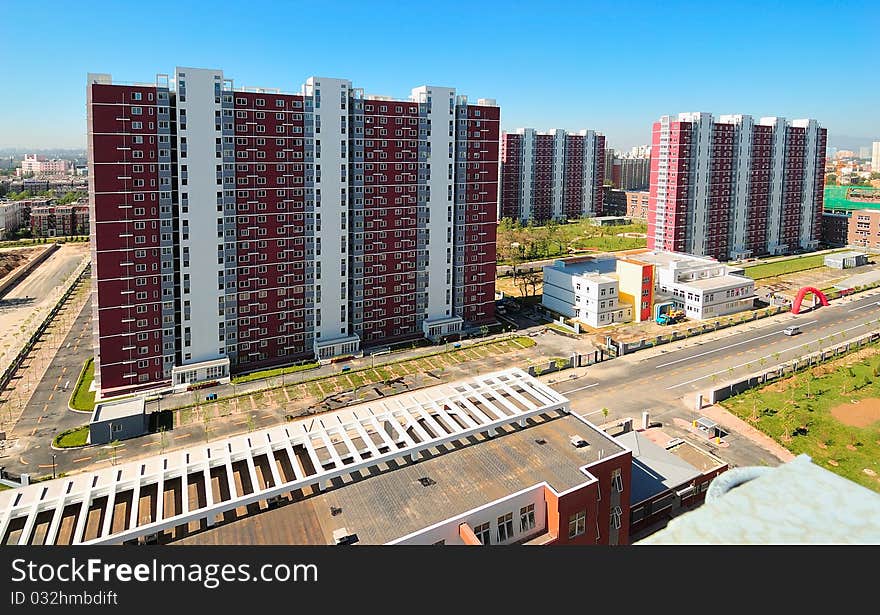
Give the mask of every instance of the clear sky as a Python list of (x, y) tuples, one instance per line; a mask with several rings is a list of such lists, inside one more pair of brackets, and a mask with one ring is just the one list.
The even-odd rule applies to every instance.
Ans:
[(369, 93), (406, 97), (414, 86), (428, 84), (454, 87), (471, 98), (494, 97), (502, 108), (502, 127), (593, 129), (606, 134), (609, 146), (624, 148), (649, 141), (652, 122), (662, 115), (688, 111), (817, 118), (828, 130), (831, 143), (842, 135), (863, 139), (880, 138), (880, 85), (878, 60), (880, 4), (877, 0), (830, 1), (802, 0), (752, 2), (585, 0), (578, 2), (414, 0), (391, 2), (313, 0), (212, 2), (6, 1), (0, 11), (0, 147), (85, 147), (85, 85), (87, 72), (105, 72), (120, 81), (153, 81), (156, 73), (173, 73), (175, 66), (220, 67), (236, 84), (296, 91), (309, 75), (347, 78)]

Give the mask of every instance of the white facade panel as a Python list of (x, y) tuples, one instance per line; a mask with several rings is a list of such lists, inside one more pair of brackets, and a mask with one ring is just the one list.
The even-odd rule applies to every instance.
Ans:
[(565, 167), (566, 132), (563, 130), (555, 129), (549, 132), (554, 136), (553, 142), (554, 154), (552, 174), (553, 187), (552, 188), (551, 217), (557, 220), (565, 220), (566, 216), (564, 208), (564, 189)]
[(533, 202), (533, 185), (534, 179), (533, 175), (534, 165), (535, 130), (531, 129), (520, 129), (517, 132), (523, 135), (522, 141), (521, 162), (521, 201), (522, 212), (521, 217), (522, 221), (526, 222), (532, 218), (533, 214), (532, 204)]
[(220, 123), (215, 114), (221, 111), (220, 97), (216, 94), (217, 87), (222, 89), (223, 73), (218, 70), (177, 67), (176, 71), (178, 127), (178, 151), (185, 149), (188, 156), (179, 159), (182, 176), (185, 164), (186, 184), (179, 183), (180, 205), (180, 244), (182, 253), (188, 252), (188, 259), (181, 258), (182, 346), (182, 365), (199, 363), (225, 357), (220, 351), (226, 344), (219, 339), (222, 318), (217, 307), (224, 296), (224, 265), (217, 262), (218, 246), (222, 246), (224, 239), (217, 236), (216, 229), (223, 227), (216, 221), (224, 215), (217, 211), (217, 193), (223, 190), (222, 184), (218, 184), (218, 176), (222, 176), (222, 158), (217, 156), (217, 140), (223, 134), (216, 128)]
[[(314, 96), (315, 174), (315, 308), (316, 312), (315, 351), (320, 356), (320, 349), (336, 348), (332, 341), (342, 338), (348, 340), (348, 301), (349, 291), (347, 282), (348, 236), (347, 226), (348, 198), (348, 101), (351, 90), (351, 81), (321, 77), (309, 77), (304, 87), (304, 95)], [(320, 231), (317, 223), (320, 215)]]
[(426, 139), (428, 144), (427, 170), (430, 176), (427, 182), (426, 202), (428, 221), (426, 225), (427, 279), (427, 305), (425, 313), (425, 321), (445, 320), (452, 315), (453, 261), (453, 203), (454, 181), (457, 171), (454, 158), (456, 133), (455, 108), (456, 98), (454, 89), (434, 86), (422, 86), (412, 90), (411, 99), (418, 102), (424, 102), (429, 105), (427, 115), (431, 129)]
[(824, 174), (824, 169), (817, 169), (818, 124), (815, 120), (805, 119), (791, 121), (792, 126), (805, 128), (804, 173), (802, 190), (801, 211), (801, 222), (799, 232), (799, 244), (802, 249), (812, 250), (818, 248), (818, 240), (813, 238), (813, 222), (816, 218), (816, 210), (818, 206), (815, 191), (815, 185), (817, 174)]
[(780, 234), (782, 214), (782, 202), (784, 179), (784, 167), (786, 139), (785, 122), (784, 118), (772, 117), (764, 117), (759, 120), (760, 125), (773, 127), (771, 167), (771, 175), (767, 231), (768, 250), (772, 255), (784, 252), (788, 246), (780, 245)]

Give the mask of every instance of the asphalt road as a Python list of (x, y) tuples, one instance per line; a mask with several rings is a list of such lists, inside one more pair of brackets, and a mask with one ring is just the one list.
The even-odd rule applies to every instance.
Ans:
[[(553, 387), (571, 399), (573, 410), (598, 424), (632, 416), (636, 427), (640, 426), (642, 410), (650, 410), (650, 421), (659, 421), (670, 436), (687, 438), (714, 452), (733, 465), (776, 465), (780, 462), (772, 454), (739, 434), (731, 433), (724, 439), (730, 446), (720, 449), (707, 440), (698, 438), (679, 425), (695, 419), (694, 400), (696, 392), (708, 393), (710, 386), (722, 384), (725, 380), (761, 369), (760, 360), (764, 357), (766, 367), (816, 350), (816, 340), (835, 334), (838, 341), (875, 329), (880, 315), (880, 291), (874, 290), (856, 299), (848, 299), (798, 315), (785, 314), (632, 354), (586, 368), (579, 368), (550, 376)], [(51, 453), (56, 452), (59, 470), (79, 470), (103, 458), (106, 452), (91, 450), (53, 451), (47, 446), (53, 432), (85, 422), (86, 416), (65, 409), (68, 395), (56, 391), (64, 381), (58, 377), (65, 364), (73, 384), (78, 369), (89, 355), (89, 310), (84, 309), (25, 414), (19, 430), (25, 440), (36, 426), (32, 442), (16, 462), (26, 461), (28, 466), (10, 465), (16, 472), (21, 466), (41, 474), (51, 467)], [(192, 429), (176, 430), (168, 444), (169, 450), (190, 444), (200, 437), (198, 424)], [(569, 348), (586, 345), (583, 341), (545, 334), (540, 342), (558, 347), (560, 357)], [(240, 433), (247, 428), (242, 422), (212, 429), (212, 438)], [(156, 436), (125, 443), (158, 452)], [(793, 323), (799, 324), (804, 333), (790, 337), (783, 334), (783, 329)], [(41, 416), (55, 419), (51, 430), (41, 434)], [(162, 409), (171, 405), (172, 398), (165, 398)], [(600, 412), (603, 407), (609, 410), (607, 418)], [(325, 366), (335, 373), (340, 366)], [(248, 383), (258, 387), (263, 383)]]
[[(0, 457), (0, 465), (13, 472), (29, 472), (35, 476), (51, 473), (53, 452), (59, 456), (56, 462), (60, 464), (69, 455), (70, 451), (54, 451), (50, 445), (53, 438), (59, 432), (88, 423), (89, 417), (87, 413), (74, 412), (68, 408), (68, 401), (83, 364), (92, 355), (91, 324), (91, 299), (84, 305), (49, 366), (44, 376), (40, 381), (9, 438), (18, 440), (15, 447), (7, 451), (7, 458)], [(57, 318), (63, 318), (64, 310), (71, 307), (65, 307)]]
[[(695, 396), (701, 392), (707, 400), (710, 388), (721, 385), (726, 381), (818, 350), (817, 341), (824, 338), (824, 347), (880, 328), (880, 291), (872, 291), (797, 315), (786, 314), (639, 352), (574, 372), (580, 377), (553, 384), (554, 388), (571, 399), (573, 410), (597, 423), (632, 417), (636, 427), (640, 427), (642, 410), (649, 410), (651, 422), (661, 421), (664, 430), (679, 438), (691, 434), (673, 424), (676, 418), (689, 422), (696, 417)], [(758, 447), (742, 441), (716, 453), (738, 465), (777, 465), (778, 461)], [(799, 324), (803, 333), (793, 336), (785, 336), (782, 331), (791, 324)], [(601, 412), (602, 407), (610, 410), (606, 419)], [(707, 448), (713, 448), (709, 442), (703, 442)]]
[(3, 300), (10, 299), (43, 298), (56, 286), (68, 278), (80, 264), (82, 259), (88, 252), (81, 247), (82, 246), (63, 246), (50, 256), (22, 281), (6, 294)]

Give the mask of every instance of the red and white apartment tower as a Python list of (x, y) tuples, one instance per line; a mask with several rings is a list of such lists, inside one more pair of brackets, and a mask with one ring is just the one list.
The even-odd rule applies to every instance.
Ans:
[(311, 358), (326, 359), (422, 336), (437, 340), (494, 321), (495, 234), (499, 172), (500, 109), (491, 98), (472, 104), (452, 88), (421, 86), (406, 101), (368, 95), (345, 80), (311, 77), (296, 95), (268, 89), (238, 88), (220, 70), (177, 68), (173, 77), (160, 74), (154, 84), (114, 84), (109, 74), (88, 75), (88, 151), (93, 263), (95, 375), (101, 397), (167, 386), (182, 387), (201, 380), (222, 380), (234, 373)]
[(767, 254), (781, 254), (816, 249), (821, 237), (825, 159), (827, 131), (812, 119), (787, 120), (776, 117), (764, 117), (757, 121), (749, 115), (723, 115), (716, 119), (709, 113), (682, 113), (675, 119), (666, 115), (653, 125), (650, 191), (648, 215), (648, 247), (728, 260)]
[(582, 130), (576, 134), (557, 129), (544, 133), (537, 132), (533, 129), (519, 129), (512, 133), (503, 133), (501, 151), (501, 185), (499, 203), (499, 217), (511, 218), (522, 222), (572, 219), (602, 214), (604, 173), (605, 137), (593, 131)]

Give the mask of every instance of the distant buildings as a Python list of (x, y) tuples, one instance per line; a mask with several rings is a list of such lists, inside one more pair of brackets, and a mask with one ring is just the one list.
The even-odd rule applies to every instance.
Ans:
[(649, 207), (650, 195), (650, 191), (625, 191), (626, 203), (626, 215), (631, 218), (645, 220), (647, 220)]
[(865, 209), (853, 211), (848, 221), (847, 238), (846, 245), (876, 250), (880, 250), (880, 210), (872, 209)]
[(822, 244), (829, 247), (838, 247), (845, 246), (848, 241), (848, 231), (851, 212), (840, 212), (824, 211), (822, 219)]
[(782, 254), (817, 248), (821, 235), (821, 230), (826, 142), (826, 130), (810, 119), (788, 121), (783, 118), (767, 117), (756, 120), (746, 115), (723, 115), (717, 118), (708, 113), (681, 113), (678, 117), (664, 116), (653, 126), (650, 199), (648, 218), (648, 248), (682, 252), (725, 260), (768, 254)]
[(51, 175), (66, 174), (70, 168), (70, 164), (67, 160), (59, 159), (49, 159), (44, 156), (40, 156), (35, 154), (26, 154), (20, 167), (16, 169), (16, 174), (20, 177), (25, 174), (33, 173), (35, 175)]
[(29, 210), (32, 202), (25, 200), (0, 200), (0, 237), (8, 237), (8, 236), (27, 224)]
[(626, 215), (626, 210), (627, 202), (626, 193), (622, 190), (617, 189), (607, 185), (603, 187), (602, 215), (621, 216)]
[(645, 250), (620, 258), (595, 259), (591, 257), (561, 260), (543, 268), (544, 280), (542, 304), (558, 314), (581, 321), (592, 327), (602, 327), (632, 320), (639, 322), (656, 318), (657, 307), (663, 304), (684, 312), (686, 318), (698, 320), (722, 316), (750, 309), (754, 306), (755, 281), (741, 274), (741, 270), (730, 267), (713, 259), (678, 253)]
[(575, 134), (557, 129), (542, 133), (528, 128), (502, 134), (501, 151), (501, 166), (500, 215), (525, 222), (532, 221), (563, 220), (603, 214), (603, 192), (605, 160), (605, 136), (585, 129)]
[(650, 182), (650, 146), (640, 146), (632, 148), (629, 153), (621, 155), (615, 155), (613, 160), (612, 173), (610, 178), (615, 188), (626, 190), (647, 190)]
[(872, 172), (880, 172), (880, 141), (872, 142), (871, 168)]
[(88, 203), (81, 202), (64, 205), (51, 205), (45, 204), (31, 208), (30, 215), (31, 230), (34, 237), (48, 237), (82, 235), (89, 235), (89, 208)]

